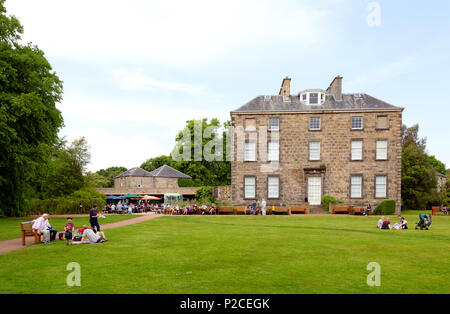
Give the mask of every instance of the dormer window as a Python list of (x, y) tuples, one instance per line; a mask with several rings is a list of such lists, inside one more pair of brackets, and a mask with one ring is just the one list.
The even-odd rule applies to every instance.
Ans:
[(325, 101), (325, 91), (319, 90), (309, 90), (300, 93), (300, 99), (302, 104), (309, 105), (322, 105)]
[(318, 104), (319, 102), (319, 93), (310, 93), (309, 96), (309, 104)]

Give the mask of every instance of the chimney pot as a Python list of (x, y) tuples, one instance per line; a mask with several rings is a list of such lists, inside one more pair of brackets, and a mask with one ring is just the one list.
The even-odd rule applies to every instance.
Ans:
[(338, 74), (327, 89), (326, 92), (332, 94), (337, 101), (342, 101), (342, 79), (344, 78), (339, 75)]
[(290, 85), (291, 79), (287, 76), (283, 79), (281, 87), (279, 94), (283, 96), (283, 100), (285, 101), (289, 101), (290, 99)]

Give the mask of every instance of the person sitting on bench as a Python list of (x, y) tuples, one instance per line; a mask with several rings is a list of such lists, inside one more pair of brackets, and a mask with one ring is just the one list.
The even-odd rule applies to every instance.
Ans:
[(48, 214), (43, 214), (42, 216), (38, 218), (33, 221), (32, 229), (36, 231), (38, 235), (42, 235), (43, 237), (42, 242), (47, 243), (51, 242), (50, 241), (50, 231), (48, 230), (46, 221), (48, 220)]
[(443, 214), (444, 212), (444, 215), (448, 215), (448, 211), (447, 210), (443, 205), (444, 204), (441, 204), (440, 209)]
[(363, 213), (364, 216), (368, 216), (369, 213), (372, 209), (371, 205), (369, 203), (368, 205), (364, 211), (364, 215)]

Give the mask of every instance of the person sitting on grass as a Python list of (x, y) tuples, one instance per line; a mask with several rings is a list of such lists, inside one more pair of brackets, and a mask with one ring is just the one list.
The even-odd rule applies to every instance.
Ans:
[(92, 229), (92, 227), (83, 226), (84, 231), (82, 235), (81, 243), (87, 243), (92, 244), (104, 242), (108, 241), (108, 240), (104, 234), (105, 233), (98, 231), (96, 234)]
[(214, 204), (215, 203), (212, 203), (210, 208), (209, 211), (210, 215), (212, 215), (216, 213), (216, 208)]
[(400, 224), (400, 228), (401, 230), (405, 230), (408, 229), (408, 223), (405, 218), (400, 215), (399, 214)]
[(443, 204), (441, 204), (440, 208), (441, 212), (445, 215), (448, 215), (448, 212), (446, 208), (445, 208)]
[(382, 226), (385, 218), (383, 215), (378, 221), (377, 226), (378, 229), (381, 229)]
[(72, 245), (72, 241), (74, 230), (74, 225), (71, 217), (69, 217), (67, 218), (67, 222), (65, 225), (64, 229), (65, 233), (64, 237), (66, 241), (66, 245)]
[(389, 217), (387, 217), (387, 219), (383, 221), (381, 228), (383, 230), (392, 230), (392, 226), (391, 228)]

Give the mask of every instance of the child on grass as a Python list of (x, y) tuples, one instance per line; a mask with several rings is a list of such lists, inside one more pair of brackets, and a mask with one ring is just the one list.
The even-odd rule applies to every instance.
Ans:
[(66, 223), (64, 228), (65, 232), (66, 245), (72, 245), (72, 239), (74, 231), (74, 225), (71, 217), (68, 217), (67, 219), (67, 223)]

